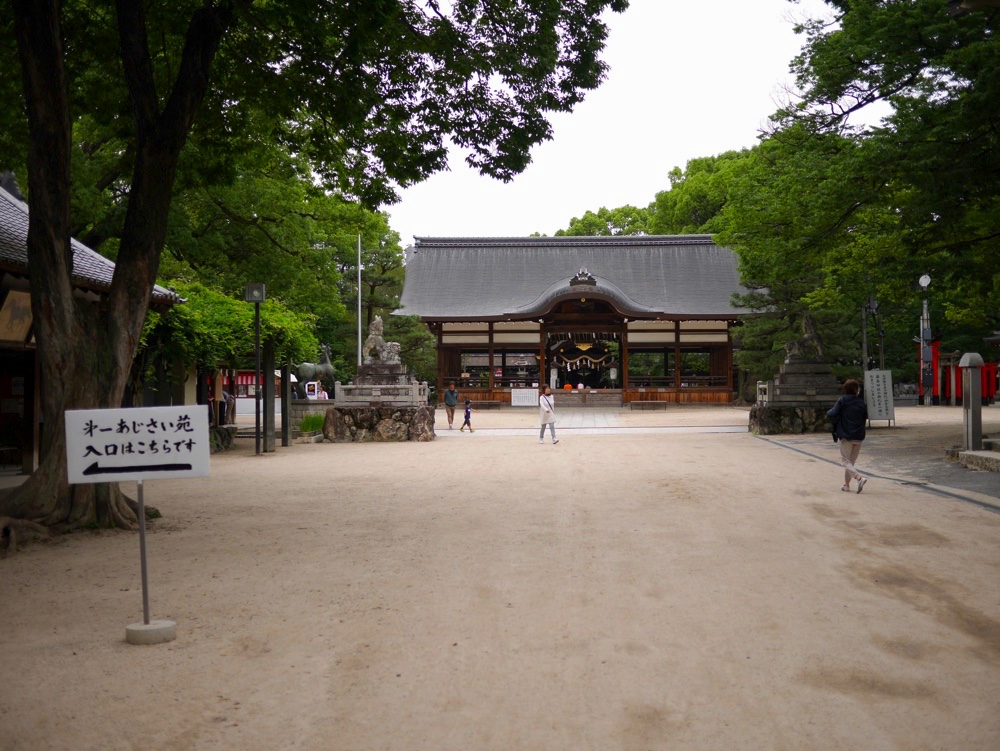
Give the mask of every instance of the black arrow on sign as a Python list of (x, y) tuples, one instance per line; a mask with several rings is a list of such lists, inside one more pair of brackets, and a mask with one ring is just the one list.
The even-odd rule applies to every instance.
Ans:
[(148, 465), (117, 466), (115, 467), (101, 467), (98, 462), (94, 462), (82, 472), (84, 476), (99, 474), (126, 473), (137, 471), (161, 471), (165, 472), (176, 471), (191, 470), (194, 466), (190, 464), (170, 464)]

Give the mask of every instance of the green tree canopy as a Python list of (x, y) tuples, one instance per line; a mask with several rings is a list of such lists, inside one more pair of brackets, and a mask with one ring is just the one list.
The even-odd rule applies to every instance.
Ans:
[(683, 173), (677, 166), (668, 175), (671, 189), (657, 193), (648, 213), (649, 217), (648, 225), (649, 233), (658, 235), (712, 233), (718, 229), (716, 218), (725, 206), (728, 196), (729, 186), (734, 177), (734, 172), (740, 168), (739, 162), (747, 157), (747, 151), (731, 151), (715, 156), (689, 160)]
[[(202, 364), (211, 367), (249, 367), (253, 362), (256, 338), (254, 306), (195, 282), (178, 284), (174, 290), (186, 300), (163, 315), (150, 313), (143, 350), (155, 352), (161, 361), (186, 365)], [(316, 358), (319, 344), (312, 330), (314, 316), (290, 311), (277, 297), (269, 296), (261, 306), (261, 340), (274, 345), (276, 358), (279, 362), (300, 361)]]
[(572, 217), (568, 229), (556, 231), (555, 236), (597, 236), (636, 235), (647, 234), (648, 213), (646, 209), (627, 205), (613, 209), (602, 207), (595, 213), (587, 210), (582, 217)]
[[(881, 237), (864, 246), (882, 273), (904, 270), (910, 281), (926, 271), (936, 280), (935, 289), (950, 320), (987, 326), (995, 323), (1000, 301), (1000, 140), (996, 103), (1000, 98), (1000, 55), (994, 34), (1000, 10), (988, 9), (955, 17), (948, 13), (945, 0), (918, 0), (902, 3), (867, 0), (827, 0), (836, 15), (834, 22), (812, 21), (802, 27), (808, 41), (793, 65), (803, 98), (777, 113), (776, 124), (782, 130), (798, 125), (813, 133), (839, 133), (856, 141), (862, 158), (849, 157), (840, 179), (861, 185), (856, 200), (843, 203), (844, 214), (881, 204)], [(888, 114), (876, 125), (854, 124), (860, 113), (878, 101), (889, 106)], [(852, 230), (846, 219), (836, 230), (842, 234)]]
[[(84, 487), (71, 494), (65, 478), (63, 415), (66, 409), (119, 405), (138, 345), (168, 232), (170, 210), (184, 159), (193, 165), (185, 179), (194, 182), (198, 173), (217, 185), (235, 154), (254, 150), (253, 144), (276, 142), (307, 160), (327, 187), (375, 208), (395, 198), (397, 188), (415, 183), (446, 165), (446, 138), (467, 152), (467, 161), (482, 172), (507, 181), (530, 162), (530, 147), (551, 137), (547, 113), (571, 110), (605, 75), (600, 55), (608, 32), (600, 14), (627, 8), (627, 0), (500, 0), (484, 5), (477, 0), (456, 0), (446, 6), (418, 0), (370, 0), (364, 3), (312, 3), (299, 0), (179, 0), (173, 3), (12, 0), (0, 14), (0, 30), (18, 42), (16, 59), (10, 45), (0, 46), (0, 65), (21, 75), (4, 76), (0, 85), (9, 105), (0, 112), (0, 143), (9, 167), (27, 177), (30, 217), (27, 245), (40, 368), (44, 381), (42, 466), (23, 486), (0, 502), (0, 514), (71, 526), (92, 521), (128, 525), (135, 516), (114, 487)], [(94, 183), (127, 196), (120, 225), (114, 282), (106, 300), (97, 310), (76, 305), (72, 292), (71, 209), (74, 124), (89, 129), (85, 149), (108, 147), (105, 170)]]
[[(896, 3), (873, 0), (828, 1), (837, 17), (803, 24), (807, 43), (793, 64), (802, 96), (776, 114), (773, 131), (739, 166), (729, 182), (729, 197), (714, 226), (719, 241), (738, 252), (744, 283), (753, 291), (740, 301), (762, 314), (744, 325), (740, 363), (762, 375), (772, 369), (783, 341), (798, 336), (798, 323), (806, 313), (816, 317), (834, 355), (860, 369), (859, 310), (872, 295), (879, 301), (900, 358), (914, 360), (912, 340), (922, 295), (914, 283), (923, 272), (932, 275), (933, 320), (946, 348), (969, 344), (998, 324), (1000, 276), (996, 94), (1000, 78), (1000, 59), (992, 32), (997, 11), (952, 18), (941, 0)], [(876, 124), (859, 122), (862, 112), (878, 101), (888, 105), (886, 116)]]

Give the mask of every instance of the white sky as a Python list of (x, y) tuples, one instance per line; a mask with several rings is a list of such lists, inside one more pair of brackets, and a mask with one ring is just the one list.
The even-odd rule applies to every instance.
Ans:
[(828, 16), (822, 0), (700, 0), (633, 0), (625, 14), (609, 14), (610, 34), (603, 58), (611, 66), (606, 81), (570, 114), (552, 115), (553, 139), (533, 149), (531, 165), (508, 185), (480, 175), (465, 165), (462, 153), (452, 153), (449, 170), (401, 192), (401, 202), (388, 208), (391, 228), (399, 232), (404, 248), (415, 236), (467, 237), (551, 235), (588, 210), (626, 205), (646, 206), (669, 185), (667, 174), (675, 165), (684, 168), (688, 160), (754, 145), (770, 114), (776, 110), (792, 80), (788, 65), (805, 41), (793, 33), (794, 19)]

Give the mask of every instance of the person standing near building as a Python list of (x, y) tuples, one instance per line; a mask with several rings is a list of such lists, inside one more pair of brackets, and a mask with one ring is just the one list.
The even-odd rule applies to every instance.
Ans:
[(230, 425), (235, 423), (236, 401), (235, 397), (225, 390), (222, 390), (222, 401), (219, 406), (220, 412), (220, 423), (224, 425)]
[(552, 394), (550, 386), (546, 385), (539, 397), (539, 401), (540, 419), (541, 425), (539, 437), (539, 443), (544, 445), (544, 437), (546, 425), (550, 428), (553, 446), (560, 441), (556, 438), (555, 428), (556, 418), (554, 407), (554, 398)]
[(450, 382), (444, 393), (444, 400), (449, 429), (453, 429), (453, 425), (455, 410), (457, 407), (459, 395), (454, 382)]
[(859, 396), (860, 386), (857, 380), (850, 379), (843, 384), (844, 394), (826, 414), (834, 426), (834, 439), (840, 442), (841, 463), (844, 468), (845, 483), (840, 490), (850, 493), (852, 479), (857, 481), (857, 491), (860, 495), (868, 479), (860, 474), (855, 466), (863, 442), (866, 436), (865, 427), (868, 417), (866, 402)]

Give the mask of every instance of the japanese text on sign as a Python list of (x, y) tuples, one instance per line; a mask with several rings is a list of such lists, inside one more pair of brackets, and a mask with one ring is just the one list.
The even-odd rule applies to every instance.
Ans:
[(891, 371), (885, 370), (870, 370), (865, 372), (865, 387), (864, 396), (868, 409), (869, 420), (894, 420), (894, 405), (893, 400)]
[(207, 476), (209, 448), (207, 410), (196, 405), (129, 409), (75, 410), (66, 412), (67, 459), (70, 483), (87, 483), (107, 481), (138, 480), (156, 477), (186, 477)]

